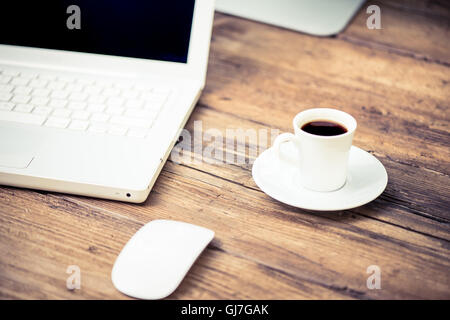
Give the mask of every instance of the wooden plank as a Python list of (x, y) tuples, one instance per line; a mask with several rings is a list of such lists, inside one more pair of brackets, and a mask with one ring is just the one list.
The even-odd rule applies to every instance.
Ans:
[[(247, 259), (276, 270), (282, 270), (298, 279), (318, 283), (331, 289), (340, 288), (352, 297), (364, 298), (423, 297), (447, 297), (450, 280), (448, 272), (448, 241), (433, 238), (388, 225), (346, 215), (332, 214), (331, 218), (323, 214), (310, 213), (283, 205), (269, 198), (259, 191), (242, 187), (233, 183), (187, 167), (168, 163), (146, 204), (140, 206), (100, 200), (90, 200), (89, 204), (138, 219), (153, 219), (155, 215), (166, 218), (177, 219), (202, 225), (216, 230), (217, 245), (221, 250)], [(365, 269), (372, 264), (380, 265), (389, 284), (381, 291), (368, 291), (365, 287)], [(70, 201), (80, 201), (79, 198), (69, 197)], [(421, 278), (420, 284), (410, 279)]]
[[(397, 208), (402, 207), (406, 209), (399, 211), (397, 223), (424, 231), (423, 227), (431, 223), (428, 233), (432, 234), (443, 226), (439, 221), (450, 222), (450, 216), (448, 210), (449, 204), (448, 195), (450, 191), (450, 176), (401, 161), (396, 161), (391, 158), (388, 151), (377, 148), (373, 153), (386, 165), (389, 176), (389, 184), (383, 198), (386, 202), (390, 202), (392, 206)], [(270, 140), (270, 127), (243, 119), (228, 113), (223, 113), (214, 109), (198, 106), (186, 127), (192, 133), (194, 129), (194, 122), (200, 120), (204, 131), (214, 128), (220, 131), (225, 138), (227, 128), (244, 128), (256, 131), (267, 128), (267, 140)], [(192, 162), (187, 164), (191, 166), (246, 186), (250, 186), (257, 189), (251, 177), (250, 171), (253, 160), (248, 157), (264, 150), (246, 141), (239, 141), (240, 144), (246, 143), (245, 155), (247, 159), (245, 164), (240, 166), (210, 166), (206, 163), (197, 164)], [(224, 141), (224, 147), (221, 152), (223, 160), (229, 157), (225, 154), (236, 152), (227, 148), (229, 144)], [(188, 159), (196, 159), (201, 162), (201, 154), (189, 155)], [(416, 214), (433, 219), (437, 219), (436, 223), (416, 216)], [(449, 234), (446, 226), (439, 235), (445, 237)], [(197, 149), (206, 148), (207, 141)], [(190, 150), (195, 151), (192, 139)], [(407, 216), (412, 219), (408, 224), (405, 220)], [(422, 220), (420, 224), (416, 223), (418, 218)], [(355, 142), (356, 146), (365, 147)], [(185, 148), (184, 143), (178, 147)], [(390, 199), (396, 199), (395, 203)], [(422, 187), (417, 189), (418, 184)]]
[[(354, 20), (344, 32), (338, 35), (338, 38), (358, 44), (416, 58), (445, 65), (450, 67), (450, 43), (448, 40), (450, 37), (450, 6), (448, 2), (444, 1), (389, 1), (377, 1), (368, 3), (364, 5)], [(369, 4), (375, 4), (379, 6), (381, 10), (381, 25), (382, 29), (378, 30), (366, 28), (366, 22), (369, 16), (366, 12), (366, 9)]]
[(388, 154), (391, 159), (431, 169), (448, 175), (450, 171), (448, 161), (450, 156), (449, 139), (449, 111), (450, 91), (446, 89), (450, 80), (450, 74), (447, 67), (419, 61), (408, 57), (398, 56), (334, 39), (315, 39), (286, 31), (281, 38), (277, 29), (244, 20), (239, 25), (226, 18), (220, 19), (215, 29), (212, 56), (213, 65), (208, 74), (208, 85), (200, 103), (218, 110), (235, 114), (240, 117), (263, 123), (270, 119), (271, 125), (289, 131), (292, 117), (301, 110), (312, 107), (337, 107), (354, 115), (359, 124), (355, 138), (355, 144), (378, 154)]
[(444, 18), (450, 18), (450, 6), (448, 1), (442, 0), (385, 0), (378, 2), (384, 5), (389, 6), (396, 9), (404, 11), (411, 11), (421, 15), (430, 16), (436, 16)]
[[(110, 279), (110, 274), (114, 260), (127, 240), (149, 219), (168, 218), (164, 211), (153, 207), (153, 211), (139, 217), (120, 214), (119, 212), (84, 204), (78, 197), (73, 201), (62, 196), (12, 188), (1, 188), (0, 213), (2, 211), (0, 229), (0, 256), (0, 298), (73, 299), (128, 298), (114, 289)], [(290, 275), (265, 267), (241, 257), (229, 254), (219, 249), (220, 243), (216, 239), (201, 257), (177, 291), (169, 298), (189, 298), (193, 299), (216, 298), (275, 298), (310, 298), (319, 296), (323, 298), (339, 297), (349, 298), (345, 295), (318, 284), (301, 281)], [(66, 290), (66, 270), (69, 265), (79, 265), (81, 272), (81, 290)], [(261, 284), (254, 281), (259, 278), (271, 278), (269, 282)]]

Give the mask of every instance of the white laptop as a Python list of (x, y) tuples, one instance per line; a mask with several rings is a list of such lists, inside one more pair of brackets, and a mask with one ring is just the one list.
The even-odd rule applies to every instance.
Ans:
[(3, 1), (0, 5), (0, 184), (134, 202), (141, 202), (145, 200), (204, 87), (213, 17), (214, 5), (212, 0), (142, 1), (138, 0), (116, 1), (61, 0), (57, 1), (35, 1), (24, 4), (17, 1)]

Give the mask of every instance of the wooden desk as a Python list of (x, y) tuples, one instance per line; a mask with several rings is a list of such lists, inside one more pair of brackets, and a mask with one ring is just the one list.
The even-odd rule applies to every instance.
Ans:
[[(125, 243), (143, 224), (158, 218), (182, 220), (216, 230), (216, 236), (170, 299), (256, 298), (267, 299), (335, 298), (339, 299), (418, 298), (450, 298), (450, 187), (449, 109), (450, 97), (450, 55), (449, 8), (430, 2), (405, 1), (381, 2), (383, 30), (367, 30), (365, 6), (344, 33), (332, 38), (319, 38), (216, 13), (206, 88), (186, 127), (192, 132), (194, 120), (202, 120), (203, 129), (216, 128), (224, 132), (226, 128), (291, 130), (291, 119), (300, 110), (311, 107), (338, 107), (355, 116), (360, 124), (353, 143), (378, 157), (388, 170), (389, 183), (385, 192), (370, 204), (349, 211), (322, 213), (309, 212), (284, 205), (268, 197), (258, 189), (251, 177), (251, 157), (245, 165), (178, 164), (168, 160), (147, 201), (140, 205), (7, 187), (0, 187), (0, 298), (84, 299), (127, 298), (113, 288), (110, 277), (113, 262)], [(81, 270), (81, 290), (66, 290), (66, 267), (77, 264)], [(381, 290), (368, 290), (366, 268), (377, 264), (381, 269)], [(247, 142), (247, 152), (258, 147)]]

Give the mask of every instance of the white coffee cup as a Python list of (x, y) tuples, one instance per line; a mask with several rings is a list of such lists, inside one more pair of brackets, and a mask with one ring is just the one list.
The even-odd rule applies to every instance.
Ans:
[[(339, 110), (328, 108), (315, 108), (303, 111), (297, 114), (293, 120), (293, 125), (295, 134), (289, 133), (283, 133), (276, 138), (273, 147), (277, 156), (282, 161), (289, 161), (299, 168), (299, 181), (305, 188), (322, 192), (338, 190), (346, 183), (349, 153), (352, 143), (353, 136), (357, 126), (357, 122), (351, 115)], [(325, 121), (337, 123), (346, 128), (347, 132), (332, 136), (327, 136), (312, 134), (302, 130), (302, 126), (313, 121)], [(298, 151), (297, 157), (293, 157), (280, 149), (281, 144), (288, 142), (293, 144)]]

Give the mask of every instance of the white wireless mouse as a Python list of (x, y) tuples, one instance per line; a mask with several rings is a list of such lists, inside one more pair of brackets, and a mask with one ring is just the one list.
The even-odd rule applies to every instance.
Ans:
[(182, 222), (166, 220), (153, 220), (138, 230), (123, 248), (116, 260), (112, 270), (112, 281), (117, 290), (129, 296), (144, 299), (161, 299), (170, 295), (179, 285), (195, 261), (214, 236), (214, 231), (202, 227)]

